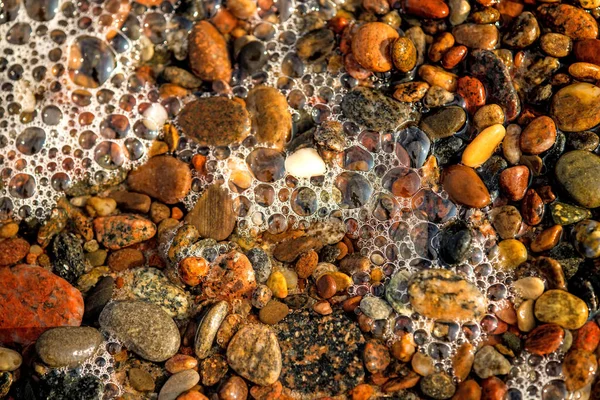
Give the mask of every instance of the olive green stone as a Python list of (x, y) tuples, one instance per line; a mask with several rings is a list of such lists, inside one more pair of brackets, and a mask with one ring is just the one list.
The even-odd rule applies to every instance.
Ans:
[(433, 140), (440, 139), (452, 136), (462, 128), (466, 121), (466, 113), (461, 107), (455, 106), (452, 106), (444, 108), (429, 115), (422, 120), (419, 127)]
[(600, 176), (600, 157), (587, 151), (581, 150), (576, 150), (564, 154), (558, 161), (555, 168), (556, 177), (559, 182), (571, 196), (575, 200), (582, 206), (589, 208), (600, 207), (600, 179), (597, 178)]
[(563, 290), (549, 290), (542, 294), (536, 301), (534, 309), (535, 316), (539, 321), (547, 323), (555, 323), (566, 329), (578, 329), (584, 325), (588, 318), (588, 308), (585, 302), (579, 298)]
[(551, 213), (554, 223), (558, 225), (569, 225), (583, 220), (591, 217), (591, 213), (588, 209), (580, 207), (557, 201), (551, 204)]

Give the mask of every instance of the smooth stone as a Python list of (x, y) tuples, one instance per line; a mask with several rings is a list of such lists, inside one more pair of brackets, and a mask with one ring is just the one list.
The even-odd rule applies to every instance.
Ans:
[(516, 280), (513, 284), (513, 288), (516, 294), (521, 298), (534, 300), (541, 296), (545, 288), (543, 280), (537, 277), (527, 277)]
[(144, 164), (129, 173), (127, 181), (129, 188), (133, 191), (143, 193), (156, 199), (166, 204), (174, 204), (183, 200), (191, 188), (192, 177), (190, 168), (187, 164), (171, 156), (159, 156), (151, 158)]
[(581, 150), (576, 150), (562, 154), (555, 167), (556, 178), (576, 202), (587, 208), (595, 208), (600, 206), (600, 180), (595, 178), (600, 175), (600, 157), (587, 151)]
[(440, 400), (450, 399), (454, 394), (456, 390), (456, 387), (451, 377), (443, 372), (437, 372), (422, 378), (420, 381), (419, 387), (423, 393), (433, 399)]
[(468, 376), (472, 368), (475, 354), (473, 345), (468, 342), (466, 342), (459, 346), (455, 354), (452, 359), (452, 365), (455, 377), (460, 381), (464, 381)]
[(285, 169), (287, 173), (297, 178), (310, 178), (314, 176), (320, 176), (324, 175), (327, 169), (325, 163), (315, 148), (302, 148), (291, 154), (285, 159)]
[(433, 140), (449, 137), (458, 132), (464, 125), (466, 121), (466, 113), (461, 107), (455, 106), (450, 106), (441, 109), (430, 114), (423, 118), (419, 126), (429, 137)]
[(233, 201), (228, 191), (220, 186), (213, 184), (204, 191), (192, 210), (187, 215), (184, 220), (189, 223), (195, 226), (202, 238), (211, 238), (218, 241), (224, 240), (233, 232), (237, 219), (233, 209)]
[(136, 390), (142, 392), (150, 392), (154, 391), (155, 387), (155, 383), (153, 378), (151, 374), (142, 369), (138, 368), (131, 368), (128, 372), (128, 376), (130, 385)]
[(593, 151), (597, 148), (600, 143), (600, 139), (596, 133), (588, 131), (578, 132), (570, 133), (567, 138), (567, 146), (572, 148), (576, 150), (582, 150)]
[(430, 151), (431, 143), (425, 132), (414, 125), (400, 131), (396, 140), (397, 145), (396, 150), (397, 154), (403, 150), (410, 160), (410, 162), (404, 161), (400, 161), (408, 166), (416, 168), (422, 168)]
[(551, 148), (556, 141), (557, 134), (556, 125), (550, 117), (544, 116), (540, 116), (532, 121), (522, 132), (520, 138), (520, 146), (523, 153), (532, 154), (539, 154)]
[(198, 326), (195, 336), (194, 351), (198, 358), (203, 359), (209, 356), (212, 345), (218, 330), (226, 316), (229, 310), (229, 304), (225, 301), (220, 301), (213, 306), (211, 308), (202, 319)]
[(147, 360), (155, 362), (161, 362), (165, 361), (177, 353), (180, 345), (180, 335), (177, 326), (169, 315), (158, 305), (138, 300), (118, 301), (108, 304), (101, 313), (99, 318), (100, 328), (114, 335), (130, 350)]
[(239, 143), (245, 139), (250, 132), (251, 124), (250, 116), (248, 112), (241, 103), (225, 97), (208, 97), (197, 99), (186, 104), (179, 114), (177, 118), (178, 123), (184, 134), (203, 146), (213, 145), (214, 146), (226, 146), (235, 143)]
[(252, 292), (256, 287), (256, 282), (253, 269), (247, 257), (243, 253), (233, 250), (225, 254), (218, 256), (213, 263), (207, 275), (202, 283), (203, 294), (206, 298), (220, 300), (225, 300), (230, 301), (242, 298), (249, 298)]
[(105, 276), (100, 279), (93, 288), (88, 291), (85, 301), (85, 305), (84, 318), (87, 320), (95, 320), (99, 315), (106, 304), (111, 300), (115, 287), (115, 280), (110, 276)]
[(387, 301), (398, 314), (402, 315), (411, 316), (412, 311), (408, 303), (405, 298), (406, 291), (410, 277), (410, 272), (399, 270), (393, 274), (386, 288), (385, 295)]
[(199, 382), (200, 378), (198, 372), (191, 370), (185, 370), (177, 373), (171, 376), (165, 383), (161, 389), (158, 396), (158, 400), (175, 400), (184, 392), (191, 389)]
[(36, 343), (36, 351), (41, 360), (47, 365), (51, 367), (73, 367), (78, 365), (93, 355), (104, 339), (100, 332), (94, 328), (90, 327), (57, 327), (44, 332), (38, 339)]
[(597, 360), (595, 354), (581, 349), (573, 349), (568, 352), (563, 361), (563, 372), (565, 376), (565, 382), (569, 391), (576, 391), (582, 389), (594, 380), (598, 366)]
[(272, 268), (272, 264), (271, 260), (269, 256), (263, 249), (259, 248), (253, 248), (246, 253), (246, 255), (251, 264), (255, 274), (255, 278), (258, 283), (264, 284), (267, 280), (271, 274)]
[(367, 342), (363, 351), (363, 358), (366, 369), (370, 372), (374, 374), (383, 372), (387, 368), (391, 361), (390, 355), (387, 346), (383, 343), (375, 339), (367, 341)]
[(208, 81), (222, 80), (228, 83), (231, 78), (232, 69), (225, 38), (221, 34), (209, 21), (199, 21), (192, 29), (188, 37), (188, 49), (190, 64), (192, 70), (196, 76), (203, 80)]
[(427, 0), (423, 1), (415, 0), (403, 0), (401, 3), (402, 10), (407, 14), (408, 14), (427, 19), (439, 19), (446, 18), (449, 14), (450, 11), (448, 6), (443, 0)]
[(8, 348), (0, 347), (0, 372), (6, 371), (11, 372), (17, 370), (21, 365), (23, 360), (21, 354), (14, 350)]
[(399, 102), (389, 97), (378, 91), (368, 88), (360, 86), (348, 92), (342, 100), (341, 107), (345, 116), (357, 123), (363, 125), (368, 129), (380, 131), (392, 131), (402, 126), (407, 123), (418, 119), (418, 114), (413, 109), (411, 104)]
[(503, 43), (511, 47), (520, 49), (525, 48), (533, 44), (537, 40), (540, 35), (540, 28), (538, 22), (533, 13), (526, 11), (522, 13), (512, 21), (503, 38)]
[(454, 321), (459, 320), (477, 320), (485, 313), (487, 301), (482, 293), (478, 290), (476, 286), (448, 270), (436, 269), (432, 269), (419, 272), (413, 275), (409, 281), (408, 292), (410, 303), (416, 311), (425, 316), (433, 319)]
[(73, 287), (65, 280), (41, 267), (25, 265), (18, 265), (12, 268), (4, 267), (0, 268), (0, 296), (3, 300), (0, 304), (0, 343), (9, 344), (13, 343), (28, 344), (34, 342), (43, 332), (52, 327), (81, 325), (84, 309), (84, 304), (81, 292)]
[[(458, 76), (440, 67), (429, 65), (421, 65), (418, 70), (418, 75), (431, 86), (430, 91), (435, 87), (439, 87), (448, 92), (456, 92)], [(447, 96), (438, 95), (439, 100), (434, 102), (441, 105), (446, 103), (440, 100)], [(425, 102), (430, 106), (429, 100), (426, 98)], [(445, 93), (443, 92), (439, 94)]]
[(53, 272), (62, 278), (73, 284), (77, 282), (77, 280), (85, 271), (87, 266), (81, 241), (78, 237), (71, 233), (65, 232), (60, 232), (54, 239), (52, 245), (52, 252)]
[(535, 328), (536, 324), (534, 313), (534, 300), (529, 299), (522, 302), (517, 309), (517, 325), (520, 331), (525, 332), (530, 332)]
[(453, 29), (452, 32), (457, 43), (464, 45), (470, 48), (492, 50), (496, 47), (499, 41), (499, 32), (495, 25), (489, 24), (461, 24)]
[(489, 345), (487, 345), (480, 348), (475, 355), (473, 367), (474, 372), (481, 378), (484, 379), (498, 375), (504, 375), (508, 374), (511, 368), (511, 363), (500, 353), (493, 347)]
[(505, 120), (505, 114), (503, 108), (496, 104), (486, 104), (481, 107), (477, 110), (473, 116), (473, 124), (477, 131), (482, 131), (490, 126), (500, 124), (504, 124)]
[(289, 312), (289, 308), (287, 305), (276, 300), (270, 300), (265, 306), (260, 309), (259, 314), (259, 320), (264, 323), (268, 325), (272, 325), (276, 324), (282, 320), (287, 316)]
[(439, 242), (440, 244), (440, 257), (449, 264), (457, 264), (465, 261), (471, 248), (472, 239), (472, 235), (469, 229), (464, 224), (457, 223), (443, 230), (440, 236)]
[(592, 128), (600, 123), (600, 88), (589, 83), (579, 82), (564, 87), (557, 91), (552, 98), (550, 114), (557, 123), (559, 129), (568, 132), (575, 132), (584, 131)]
[(28, 254), (30, 247), (29, 243), (25, 240), (20, 238), (11, 238), (0, 241), (0, 266), (7, 266), (15, 264), (24, 258)]
[(377, 297), (369, 296), (362, 299), (359, 306), (362, 312), (369, 317), (376, 320), (386, 319), (392, 312), (392, 308), (382, 299)]
[(393, 62), (395, 67), (402, 72), (406, 73), (413, 69), (417, 62), (417, 50), (414, 44), (410, 38), (406, 37), (398, 37), (394, 42), (392, 46), (391, 53)]
[(521, 106), (519, 98), (507, 66), (502, 61), (494, 52), (487, 50), (473, 50), (471, 53), (472, 61), (470, 71), (474, 77), (480, 80), (485, 87), (488, 98), (487, 101), (490, 105), (492, 103), (501, 104), (505, 111), (507, 121), (513, 121), (521, 112)]
[(523, 243), (515, 239), (505, 239), (498, 243), (498, 259), (497, 268), (509, 271), (513, 270), (527, 260), (527, 249)]
[(544, 324), (539, 326), (529, 333), (525, 341), (524, 349), (529, 352), (541, 356), (547, 355), (559, 349), (564, 340), (564, 329), (555, 324)]
[(558, 33), (554, 33), (550, 32), (542, 35), (540, 39), (540, 46), (543, 51), (547, 54), (554, 57), (560, 58), (568, 56), (573, 48), (573, 42), (571, 38), (565, 35)]
[(231, 340), (227, 349), (227, 360), (230, 367), (243, 377), (256, 384), (261, 385), (269, 385), (275, 383), (278, 379), (282, 369), (282, 361), (281, 352), (277, 338), (271, 329), (264, 325), (258, 325), (254, 324), (245, 326), (240, 329)]
[(250, 91), (246, 99), (246, 105), (251, 117), (253, 133), (258, 145), (271, 146), (281, 151), (289, 139), (291, 134), (292, 126), (292, 117), (288, 109), (288, 104), (285, 96), (279, 92), (276, 88), (264, 86), (257, 86)]
[(522, 200), (526, 193), (529, 184), (530, 172), (526, 166), (518, 165), (519, 166), (510, 167), (502, 171), (500, 175), (499, 184), (500, 187), (509, 200), (514, 201), (518, 201)]
[(590, 39), (594, 39), (598, 37), (598, 25), (593, 16), (584, 10), (568, 4), (542, 4), (537, 9), (536, 13), (543, 26), (553, 32), (564, 34), (575, 40)]
[(116, 250), (145, 241), (153, 237), (156, 233), (156, 227), (154, 223), (138, 215), (130, 214), (119, 214), (121, 215), (94, 218), (93, 225), (96, 236), (96, 240), (110, 250)]
[(377, 72), (386, 72), (391, 70), (393, 66), (392, 55), (392, 46), (395, 40), (399, 37), (398, 33), (395, 29), (384, 23), (380, 22), (368, 22), (361, 26), (354, 35), (352, 39), (352, 53), (356, 61), (365, 69)]
[(442, 180), (442, 184), (444, 188), (448, 193), (451, 200), (457, 203), (474, 208), (482, 208), (487, 206), (491, 201), (489, 191), (481, 179), (473, 169), (469, 167), (461, 165), (453, 165), (444, 169)]
[(136, 296), (141, 299), (159, 306), (170, 316), (174, 318), (182, 318), (187, 314), (190, 308), (190, 303), (186, 292), (182, 289), (171, 283), (169, 279), (159, 270), (154, 268), (138, 268), (134, 273), (130, 291)]
[(497, 207), (490, 212), (491, 222), (498, 235), (503, 239), (510, 239), (515, 237), (518, 233), (522, 224), (522, 219), (521, 215), (516, 207), (509, 205)]
[(586, 258), (596, 258), (600, 257), (600, 222), (593, 220), (585, 220), (580, 222), (575, 226), (573, 242), (575, 248)]
[(575, 44), (573, 48), (575, 57), (576, 57), (577, 61), (592, 63), (600, 66), (600, 40), (595, 38), (592, 39), (586, 39), (575, 42)]
[(587, 320), (588, 316), (588, 308), (585, 302), (579, 298), (563, 290), (549, 290), (544, 293), (536, 300), (534, 310), (536, 318), (543, 322), (557, 324), (566, 329), (577, 329), (583, 326)]
[(493, 154), (501, 143), (505, 136), (506, 131), (502, 124), (496, 124), (486, 128), (477, 135), (467, 146), (464, 150), (462, 157), (462, 163), (468, 167), (476, 168), (479, 167), (487, 161)]

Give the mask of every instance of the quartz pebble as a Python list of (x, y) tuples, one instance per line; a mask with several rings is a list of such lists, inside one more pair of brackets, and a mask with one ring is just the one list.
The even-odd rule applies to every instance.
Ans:
[(286, 158), (285, 163), (285, 168), (288, 173), (298, 178), (311, 178), (309, 177), (324, 175), (326, 171), (326, 165), (315, 149), (309, 148), (304, 148), (298, 150)]

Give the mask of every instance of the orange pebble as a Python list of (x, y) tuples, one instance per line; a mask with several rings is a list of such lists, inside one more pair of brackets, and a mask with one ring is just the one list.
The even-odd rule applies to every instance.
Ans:
[(206, 162), (206, 156), (204, 156), (200, 154), (197, 154), (193, 156), (192, 160), (192, 164), (195, 170), (199, 172), (204, 175), (206, 172), (205, 166)]
[(179, 265), (179, 270), (180, 276), (183, 282), (190, 286), (196, 286), (200, 284), (203, 277), (207, 275), (209, 268), (207, 261), (201, 257), (187, 257), (182, 260)]
[(125, 283), (124, 279), (121, 277), (117, 277), (116, 282), (115, 280), (116, 288), (118, 288), (119, 289), (123, 287)]
[(352, 400), (368, 400), (374, 395), (375, 391), (372, 386), (371, 386), (367, 384), (360, 384), (353, 389), (351, 390)]
[(220, 8), (216, 15), (212, 18), (212, 22), (217, 29), (223, 34), (227, 34), (231, 32), (235, 28), (237, 24), (237, 20), (228, 10), (224, 8)]
[(178, 220), (181, 220), (183, 217), (183, 213), (181, 209), (177, 207), (173, 207), (171, 211), (171, 218)]
[(177, 397), (177, 400), (209, 400), (206, 396), (201, 393), (197, 391), (187, 391)]

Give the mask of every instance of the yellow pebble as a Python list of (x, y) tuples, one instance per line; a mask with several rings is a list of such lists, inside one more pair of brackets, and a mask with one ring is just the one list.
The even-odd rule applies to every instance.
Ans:
[(170, 124), (165, 124), (163, 129), (164, 133), (164, 140), (167, 144), (169, 152), (174, 152), (178, 148), (180, 136), (177, 130), (174, 125)]
[(5, 224), (0, 227), (0, 238), (10, 238), (14, 236), (18, 233), (19, 227), (20, 226), (16, 223), (12, 222)]
[(470, 144), (464, 150), (462, 158), (462, 163), (467, 166), (474, 168), (476, 168), (480, 166), (488, 160), (502, 141), (506, 133), (505, 128), (500, 123), (489, 127), (480, 132)]
[(164, 154), (168, 152), (169, 148), (168, 144), (162, 141), (154, 141), (148, 151), (148, 157), (152, 157)]
[(283, 298), (287, 297), (288, 293), (288, 289), (286, 280), (284, 275), (279, 271), (274, 271), (269, 277), (267, 281), (267, 285), (272, 292), (275, 297), (279, 298)]
[(429, 65), (422, 65), (419, 69), (418, 73), (420, 77), (432, 86), (439, 86), (450, 92), (455, 92), (457, 88), (457, 77), (456, 75), (446, 71), (442, 68)]
[(524, 244), (514, 238), (501, 241), (498, 245), (498, 268), (506, 270), (513, 270), (527, 260), (527, 250)]
[(587, 81), (596, 81), (600, 79), (600, 67), (594, 64), (583, 62), (578, 62), (570, 65), (568, 69), (570, 74), (577, 79)]
[(382, 270), (378, 268), (376, 269), (374, 269), (371, 273), (371, 280), (375, 282), (379, 282), (383, 279), (384, 275)]
[(345, 290), (352, 285), (352, 281), (351, 277), (342, 272), (333, 272), (326, 274), (333, 278), (336, 284), (337, 292), (341, 292)]

